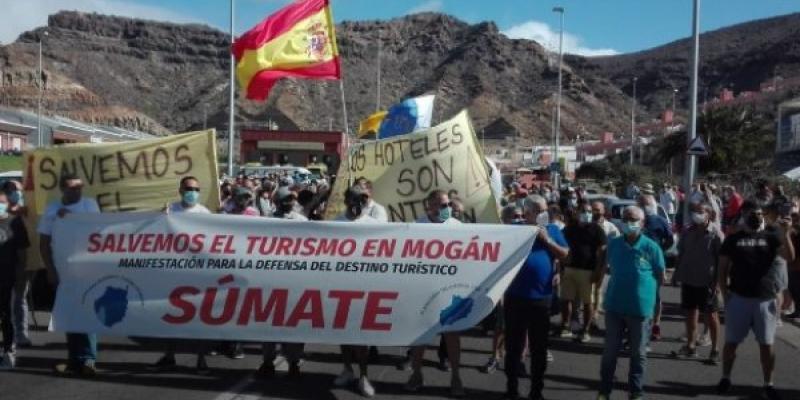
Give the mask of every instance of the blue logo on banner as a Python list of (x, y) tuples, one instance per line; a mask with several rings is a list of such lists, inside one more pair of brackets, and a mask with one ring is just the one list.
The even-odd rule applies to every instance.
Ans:
[(126, 314), (128, 306), (128, 288), (119, 288), (111, 286), (107, 286), (103, 294), (94, 301), (94, 310), (97, 317), (100, 322), (107, 327), (111, 327), (123, 320)]
[(473, 309), (473, 301), (470, 297), (464, 298), (457, 295), (452, 296), (451, 304), (442, 310), (439, 316), (439, 322), (442, 326), (451, 325), (458, 321), (467, 317)]

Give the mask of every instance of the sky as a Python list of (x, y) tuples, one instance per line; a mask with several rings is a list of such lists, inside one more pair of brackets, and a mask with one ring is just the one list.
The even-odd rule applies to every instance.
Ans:
[[(564, 7), (564, 50), (569, 53), (587, 55), (604, 55), (632, 52), (650, 48), (689, 36), (691, 32), (692, 0), (398, 0), (331, 0), (335, 20), (339, 22), (346, 20), (385, 20), (424, 11), (444, 12), (471, 23), (493, 21), (508, 37), (532, 39), (551, 49), (558, 49), (559, 16), (551, 10), (556, 6)], [(12, 42), (20, 33), (46, 24), (48, 15), (63, 9), (87, 11), (174, 22), (198, 22), (229, 31), (229, 0), (1, 0), (3, 4), (0, 14), (0, 44)], [(706, 31), (755, 19), (800, 12), (800, 0), (701, 0), (701, 30)], [(235, 0), (236, 33), (240, 34), (291, 0)]]

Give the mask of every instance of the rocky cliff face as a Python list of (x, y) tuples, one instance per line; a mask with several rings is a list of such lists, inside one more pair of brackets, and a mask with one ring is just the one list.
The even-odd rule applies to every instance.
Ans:
[[(517, 135), (525, 142), (548, 142), (552, 131), (557, 79), (557, 58), (532, 41), (507, 39), (492, 22), (471, 25), (445, 15), (428, 13), (379, 22), (345, 22), (336, 27), (342, 58), (350, 130), (356, 130), (360, 120), (376, 110), (377, 42), (382, 42), (380, 106), (384, 108), (407, 97), (429, 93), (437, 94), (434, 121), (442, 121), (463, 108), (469, 108), (478, 132), (484, 129), (487, 138)], [(227, 122), (229, 39), (223, 32), (201, 25), (182, 25), (74, 12), (63, 12), (50, 16), (44, 42), (45, 107), (47, 111), (81, 119), (161, 134), (201, 128), (206, 114), (209, 125), (224, 129)], [(684, 40), (643, 52), (610, 57), (588, 58), (573, 56), (565, 57), (562, 126), (567, 141), (575, 136), (590, 137), (605, 131), (628, 131), (631, 76), (639, 76), (639, 100), (655, 114), (669, 104), (673, 86), (688, 88), (689, 41)], [(775, 73), (789, 76), (800, 75), (800, 13), (736, 26), (704, 35), (701, 84), (709, 87), (712, 94), (720, 87), (734, 85), (735, 90), (747, 90)], [(237, 120), (278, 123), (281, 128), (313, 130), (343, 129), (339, 82), (285, 80), (276, 86), (266, 103), (238, 100)], [(0, 48), (1, 104), (35, 109), (37, 97), (36, 74), (38, 42), (46, 28), (23, 33), (15, 43)], [(685, 100), (685, 89), (678, 98)]]
[[(470, 25), (443, 14), (421, 14), (384, 22), (345, 22), (338, 27), (338, 38), (343, 59), (344, 83), (351, 131), (376, 107), (377, 42), (383, 42), (381, 104), (384, 108), (404, 98), (425, 93), (437, 93), (435, 121), (444, 120), (462, 108), (469, 108), (479, 130), (487, 126), (486, 137), (516, 134), (532, 139), (544, 139), (550, 136), (555, 97), (557, 66), (543, 48), (534, 42), (508, 39), (491, 23)], [(73, 12), (62, 12), (50, 17), (44, 42), (44, 65), (46, 81), (45, 109), (49, 112), (154, 132), (181, 131), (202, 127), (205, 109), (209, 125), (223, 128), (227, 119), (227, 72), (229, 59), (227, 34), (201, 25), (181, 25)], [(339, 82), (287, 81), (278, 84), (266, 104), (240, 100), (238, 119), (264, 122), (271, 120), (288, 129), (342, 129)], [(624, 94), (598, 77), (585, 79), (566, 66), (563, 115), (564, 131), (569, 135), (619, 128), (625, 125)], [(16, 43), (0, 48), (0, 63), (7, 78), (1, 91), (4, 104), (33, 109), (38, 91), (35, 83), (38, 42), (46, 28), (41, 28), (22, 34)]]

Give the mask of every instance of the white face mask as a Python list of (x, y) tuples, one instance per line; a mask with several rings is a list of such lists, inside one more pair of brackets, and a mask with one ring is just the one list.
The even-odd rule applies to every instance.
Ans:
[(692, 213), (691, 217), (693, 222), (698, 225), (704, 224), (706, 220), (705, 217), (705, 213)]
[(538, 214), (536, 218), (536, 225), (540, 227), (544, 227), (548, 225), (550, 221), (548, 213), (546, 211)]

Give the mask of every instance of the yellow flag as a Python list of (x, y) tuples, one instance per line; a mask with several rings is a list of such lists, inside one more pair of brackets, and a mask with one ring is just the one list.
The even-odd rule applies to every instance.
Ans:
[(373, 114), (368, 117), (361, 122), (359, 128), (358, 137), (361, 138), (370, 134), (375, 135), (379, 130), (382, 122), (388, 112), (386, 111), (381, 111)]

